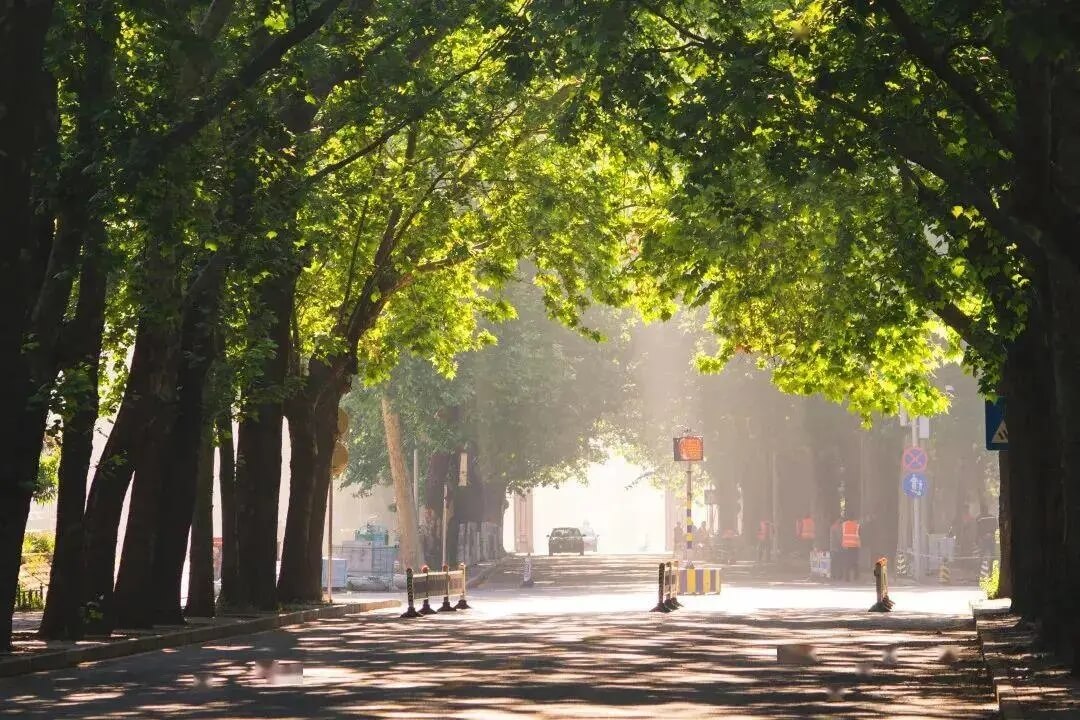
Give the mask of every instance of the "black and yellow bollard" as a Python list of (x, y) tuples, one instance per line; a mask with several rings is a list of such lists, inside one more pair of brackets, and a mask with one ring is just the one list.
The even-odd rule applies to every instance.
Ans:
[(402, 618), (415, 618), (420, 616), (415, 607), (414, 603), (415, 599), (414, 588), (414, 574), (412, 568), (407, 568), (406, 571), (407, 610), (399, 616)]
[(421, 568), (421, 572), (424, 576), (423, 589), (424, 587), (424, 595), (422, 605), (419, 611), (420, 615), (426, 615), (435, 614), (437, 611), (430, 606), (430, 593), (431, 577), (429, 567), (425, 565)]
[(666, 564), (666, 594), (665, 605), (670, 610), (675, 610), (676, 608), (674, 601), (673, 594), (675, 582), (672, 562), (668, 561)]
[(461, 594), (455, 606), (455, 610), (466, 610), (471, 609), (466, 600), (467, 580), (466, 566), (464, 563), (460, 563), (459, 567), (461, 574)]
[(667, 613), (671, 612), (670, 608), (666, 605), (665, 598), (665, 589), (667, 577), (665, 562), (659, 563), (658, 580), (658, 602), (651, 612), (658, 612)]
[(868, 611), (875, 612), (890, 612), (894, 604), (888, 594), (887, 563), (887, 558), (879, 558), (875, 563), (874, 570), (876, 593), (876, 601)]
[(450, 574), (448, 565), (444, 564), (442, 567), (442, 572), (444, 576), (444, 598), (442, 604), (438, 610), (440, 612), (456, 611), (456, 609), (450, 602)]
[(949, 564), (946, 558), (942, 557), (940, 561), (939, 570), (939, 583), (945, 585), (951, 584), (951, 576)]

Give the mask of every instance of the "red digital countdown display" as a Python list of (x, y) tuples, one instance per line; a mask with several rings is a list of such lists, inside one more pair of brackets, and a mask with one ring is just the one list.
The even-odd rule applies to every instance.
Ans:
[(700, 436), (683, 436), (673, 438), (674, 460), (678, 462), (699, 462), (703, 461), (703, 438)]

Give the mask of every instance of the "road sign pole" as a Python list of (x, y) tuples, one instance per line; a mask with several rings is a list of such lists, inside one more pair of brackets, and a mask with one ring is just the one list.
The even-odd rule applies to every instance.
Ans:
[(686, 473), (686, 558), (688, 567), (692, 567), (693, 533), (694, 528), (692, 516), (692, 463), (687, 463)]
[[(922, 551), (921, 514), (920, 510), (921, 503), (919, 497), (912, 497), (912, 537), (913, 559), (913, 573), (916, 582), (921, 582), (923, 565)], [(918, 422), (912, 422), (911, 427), (911, 433), (912, 447), (919, 448)]]
[(447, 533), (448, 511), (448, 487), (446, 482), (444, 482), (442, 517), (442, 564), (446, 564), (447, 552)]

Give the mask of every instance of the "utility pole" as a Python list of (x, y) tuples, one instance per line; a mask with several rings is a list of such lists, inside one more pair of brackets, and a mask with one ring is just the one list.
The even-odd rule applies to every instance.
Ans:
[(686, 516), (686, 564), (688, 568), (692, 567), (693, 541), (694, 527), (692, 515), (692, 462), (687, 462), (686, 469), (686, 506), (685, 510)]
[[(912, 536), (913, 558), (912, 570), (916, 582), (921, 582), (923, 577), (923, 564), (921, 518), (921, 498), (912, 496)], [(911, 423), (911, 437), (912, 447), (919, 448), (919, 421), (918, 417), (913, 417)]]
[[(420, 551), (420, 545), (419, 541), (420, 535), (420, 502), (418, 492), (419, 454), (418, 447), (414, 447), (413, 456), (413, 466), (412, 485), (413, 491), (412, 498), (415, 509), (416, 527), (417, 532), (416, 536), (418, 541), (416, 551), (418, 556), (422, 554)], [(422, 560), (417, 556), (416, 561)]]
[(447, 564), (447, 532), (448, 510), (448, 484), (444, 479), (442, 515), (442, 523), (441, 562), (442, 566)]
[(327, 596), (329, 604), (333, 604), (332, 589), (333, 557), (332, 547), (333, 539), (333, 497), (334, 483), (332, 478), (328, 490), (328, 504), (327, 551)]

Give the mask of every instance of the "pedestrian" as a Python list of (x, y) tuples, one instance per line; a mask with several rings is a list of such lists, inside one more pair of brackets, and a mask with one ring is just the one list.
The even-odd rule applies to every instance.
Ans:
[(842, 577), (845, 581), (849, 579), (856, 582), (858, 578), (858, 561), (859, 549), (861, 545), (860, 528), (858, 521), (852, 520), (844, 520), (841, 525), (841, 552), (845, 557)]

